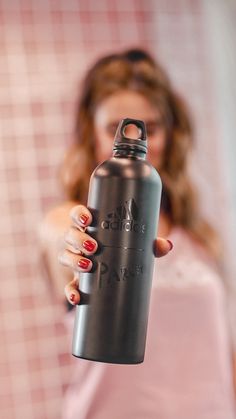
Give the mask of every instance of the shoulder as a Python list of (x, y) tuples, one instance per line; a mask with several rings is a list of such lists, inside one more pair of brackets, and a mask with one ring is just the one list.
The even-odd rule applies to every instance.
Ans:
[(40, 241), (43, 246), (47, 243), (56, 240), (60, 236), (64, 234), (69, 227), (71, 223), (70, 214), (69, 216), (71, 208), (79, 203), (78, 202), (72, 201), (65, 201), (57, 206), (53, 207), (45, 214), (40, 223), (38, 228), (38, 232)]
[(167, 285), (176, 288), (185, 289), (193, 286), (197, 288), (201, 287), (212, 286), (218, 288), (218, 289), (222, 287), (222, 280), (215, 262), (205, 248), (204, 248), (196, 241), (183, 229), (178, 227), (172, 230), (168, 238), (170, 238), (174, 245), (173, 250), (166, 256), (157, 261), (159, 273), (159, 282), (163, 285)]
[(176, 244), (174, 254), (175, 258), (189, 260), (190, 263), (196, 261), (201, 262), (202, 266), (205, 266), (207, 270), (217, 270), (217, 264), (215, 260), (207, 249), (207, 248), (200, 244), (192, 235), (182, 228), (177, 227), (172, 230), (170, 236), (171, 240)]

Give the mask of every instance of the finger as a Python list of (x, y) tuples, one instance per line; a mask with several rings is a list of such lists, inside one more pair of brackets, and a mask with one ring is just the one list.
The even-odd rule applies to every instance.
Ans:
[(75, 272), (88, 272), (91, 270), (92, 266), (92, 261), (89, 259), (84, 257), (84, 256), (73, 253), (67, 249), (66, 249), (58, 254), (58, 259), (61, 264), (70, 268)]
[(86, 255), (90, 255), (96, 252), (98, 245), (96, 241), (89, 235), (84, 232), (79, 231), (76, 227), (72, 226), (65, 234), (64, 239), (66, 243), (66, 244), (70, 245), (70, 251), (71, 249), (74, 253), (78, 253), (81, 252)]
[(157, 238), (154, 243), (154, 253), (155, 257), (160, 257), (164, 256), (169, 253), (172, 249), (173, 248), (173, 244), (170, 240), (162, 238)]
[(80, 294), (78, 290), (78, 280), (75, 276), (74, 279), (66, 285), (64, 289), (65, 295), (67, 299), (70, 304), (75, 305), (79, 303), (80, 299)]
[(73, 207), (70, 212), (70, 216), (73, 222), (78, 228), (82, 228), (83, 229), (90, 225), (92, 221), (92, 215), (90, 211), (83, 205), (78, 205), (74, 207)]

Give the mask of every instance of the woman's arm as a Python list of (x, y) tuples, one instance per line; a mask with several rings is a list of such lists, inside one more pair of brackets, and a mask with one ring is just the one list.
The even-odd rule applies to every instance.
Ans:
[(43, 219), (39, 227), (39, 240), (43, 266), (47, 273), (47, 277), (49, 278), (49, 285), (54, 296), (61, 301), (65, 301), (65, 297), (64, 288), (67, 283), (73, 279), (73, 272), (67, 268), (61, 265), (58, 261), (58, 254), (65, 246), (64, 237), (71, 224), (71, 219), (69, 215), (71, 208), (78, 203), (71, 201), (67, 201), (49, 211)]

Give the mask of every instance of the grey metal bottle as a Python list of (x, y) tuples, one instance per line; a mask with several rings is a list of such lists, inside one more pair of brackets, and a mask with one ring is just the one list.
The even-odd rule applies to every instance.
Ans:
[[(81, 301), (76, 307), (76, 312), (73, 335), (72, 354), (77, 357), (109, 363), (134, 364), (143, 362), (144, 358), (150, 298), (154, 261), (154, 254), (153, 247), (157, 234), (162, 184), (157, 172), (146, 159), (147, 144), (145, 124), (141, 121), (127, 118), (121, 121), (118, 127), (113, 146), (113, 156), (99, 165), (92, 174), (90, 181), (88, 200), (87, 205), (93, 216), (92, 224), (86, 230), (88, 234), (95, 238), (98, 243), (98, 250), (91, 258), (93, 262), (92, 271), (79, 274), (79, 289), (81, 296)], [(136, 140), (125, 137), (124, 129), (129, 124), (136, 125), (141, 135)]]

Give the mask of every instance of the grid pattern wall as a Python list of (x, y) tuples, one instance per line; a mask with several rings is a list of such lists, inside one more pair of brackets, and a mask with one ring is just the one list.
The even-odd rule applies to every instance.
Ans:
[[(177, 87), (182, 91), (191, 92), (191, 105), (195, 115), (196, 125), (200, 126), (196, 148), (201, 150), (203, 142), (207, 144), (200, 164), (203, 177), (214, 178), (218, 159), (216, 154), (209, 169), (206, 161), (212, 154), (210, 138), (215, 138), (215, 122), (212, 116), (213, 98), (209, 89), (210, 81), (204, 41), (204, 24), (200, 0), (118, 0), (57, 0), (0, 0), (0, 205), (1, 251), (0, 258), (1, 278), (0, 301), (0, 417), (6, 419), (58, 419), (60, 415), (61, 400), (69, 381), (71, 368), (76, 360), (70, 356), (70, 339), (63, 324), (65, 309), (55, 300), (41, 265), (36, 230), (45, 211), (61, 199), (57, 178), (57, 170), (71, 137), (74, 106), (80, 78), (89, 64), (99, 55), (120, 47), (141, 45), (149, 47), (165, 66)], [(222, 183), (219, 177), (218, 187)]]

